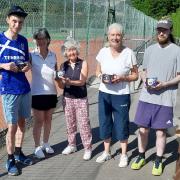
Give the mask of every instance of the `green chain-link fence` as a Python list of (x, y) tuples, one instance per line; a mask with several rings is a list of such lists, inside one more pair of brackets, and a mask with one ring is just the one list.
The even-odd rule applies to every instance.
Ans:
[(156, 21), (133, 8), (126, 3), (126, 1), (116, 1), (117, 3), (111, 5), (111, 1), (105, 0), (54, 0), (0, 0), (0, 23), (0, 31), (5, 30), (6, 26), (5, 20), (7, 11), (11, 5), (16, 4), (22, 6), (29, 14), (25, 22), (25, 25), (22, 33), (26, 35), (26, 37), (32, 37), (32, 33), (39, 27), (47, 27), (51, 34), (54, 39), (65, 39), (69, 35), (74, 35), (76, 39), (80, 40), (84, 40), (88, 41), (94, 39), (104, 38), (105, 29), (107, 24), (108, 12), (109, 7), (114, 8), (113, 6), (115, 5), (115, 9), (116, 21), (122, 23), (125, 29), (125, 33), (127, 38), (143, 38), (145, 39), (152, 36), (154, 32), (154, 26)]

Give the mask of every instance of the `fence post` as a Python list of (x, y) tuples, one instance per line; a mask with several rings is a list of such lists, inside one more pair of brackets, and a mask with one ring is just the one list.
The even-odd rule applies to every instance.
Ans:
[(43, 27), (46, 27), (46, 0), (43, 0)]
[(89, 38), (90, 24), (90, 0), (88, 0), (87, 3), (87, 12), (86, 10), (87, 14), (87, 26), (86, 39), (86, 59), (88, 55), (89, 45)]
[(75, 1), (73, 0), (73, 37), (75, 40)]
[(64, 28), (66, 28), (66, 0), (64, 0)]

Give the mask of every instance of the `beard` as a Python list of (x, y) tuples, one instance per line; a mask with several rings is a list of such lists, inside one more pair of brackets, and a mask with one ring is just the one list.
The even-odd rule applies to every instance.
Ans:
[(169, 41), (169, 37), (167, 38), (161, 38), (161, 39), (157, 37), (157, 40), (160, 45), (164, 45), (168, 43)]

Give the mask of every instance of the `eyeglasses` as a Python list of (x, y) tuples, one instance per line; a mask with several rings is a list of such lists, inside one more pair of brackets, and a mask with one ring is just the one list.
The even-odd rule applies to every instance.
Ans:
[(158, 34), (162, 33), (166, 33), (170, 30), (162, 28), (158, 28), (157, 31)]

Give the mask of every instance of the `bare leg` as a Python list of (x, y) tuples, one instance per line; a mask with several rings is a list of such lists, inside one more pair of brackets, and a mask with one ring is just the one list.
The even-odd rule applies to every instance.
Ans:
[(40, 141), (41, 131), (44, 121), (44, 111), (40, 111), (35, 109), (33, 109), (34, 119), (33, 134), (35, 144), (35, 148), (36, 147), (40, 146)]
[(18, 147), (22, 147), (23, 139), (24, 139), (25, 129), (25, 120), (26, 119), (22, 118), (18, 120), (17, 132), (16, 133), (15, 146)]
[(141, 128), (143, 127), (139, 128), (138, 141), (138, 148), (140, 153), (144, 153), (145, 152), (148, 141), (148, 139), (149, 129), (147, 128)]
[(51, 129), (52, 114), (53, 114), (54, 109), (51, 109), (44, 112), (44, 129), (43, 138), (43, 142), (46, 143), (48, 142)]
[(9, 154), (13, 154), (14, 152), (15, 140), (15, 136), (17, 129), (17, 125), (11, 124), (6, 125), (8, 126), (8, 131), (6, 137), (6, 143), (7, 153)]
[(166, 134), (164, 130), (156, 130), (156, 144), (157, 156), (158, 156), (162, 157), (165, 149), (166, 143)]
[(127, 152), (127, 148), (128, 140), (123, 140), (125, 141), (121, 141), (120, 143), (122, 151), (122, 155), (126, 154)]
[(109, 153), (110, 152), (110, 148), (111, 138), (104, 140), (104, 149), (106, 153)]

